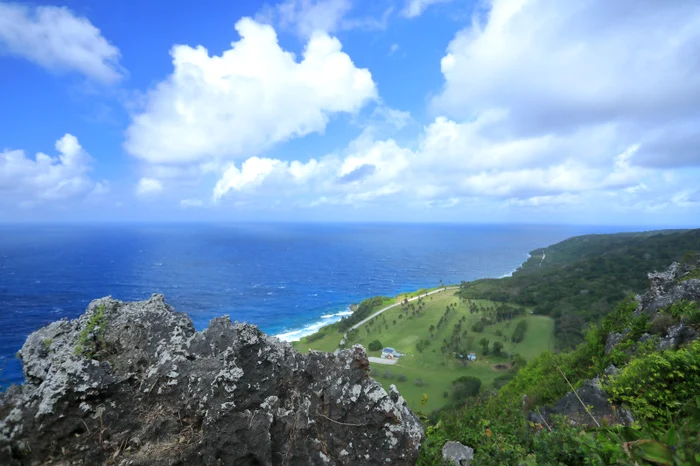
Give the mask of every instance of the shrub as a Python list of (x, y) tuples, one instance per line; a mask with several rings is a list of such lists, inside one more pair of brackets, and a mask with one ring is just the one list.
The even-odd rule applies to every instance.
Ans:
[(486, 355), (488, 354), (489, 350), (489, 345), (490, 341), (486, 338), (482, 338), (479, 342), (483, 349), (483, 354)]
[(424, 383), (422, 379), (420, 378), (416, 378), (414, 382), (416, 386), (420, 387), (424, 385)]
[(493, 382), (493, 387), (497, 389), (499, 389), (507, 384), (515, 375), (515, 373), (511, 372), (508, 373), (495, 378)]
[(525, 333), (527, 329), (527, 321), (521, 320), (517, 325), (511, 337), (511, 341), (514, 343), (518, 343), (523, 341)]
[(493, 353), (496, 355), (500, 355), (503, 347), (503, 345), (501, 342), (495, 341), (492, 346), (493, 350)]
[(397, 376), (397, 380), (400, 382), (404, 382), (408, 379), (407, 378), (404, 374), (400, 374)]
[(482, 321), (478, 321), (472, 325), (472, 331), (480, 333), (484, 331), (485, 327), (485, 325)]
[(369, 343), (368, 348), (371, 351), (378, 351), (382, 349), (383, 347), (382, 343), (378, 340), (377, 341), (376, 339)]
[(677, 301), (668, 308), (666, 312), (677, 318), (684, 318), (687, 324), (693, 326), (700, 326), (700, 306), (698, 303), (690, 301)]
[(87, 359), (92, 359), (96, 357), (99, 352), (103, 349), (104, 343), (104, 332), (106, 324), (106, 319), (104, 315), (106, 308), (104, 305), (100, 305), (94, 310), (85, 327), (78, 336), (78, 341), (75, 347), (75, 354), (79, 356), (83, 356)]
[(475, 396), (479, 393), (481, 386), (481, 381), (479, 378), (471, 376), (462, 376), (452, 382), (453, 388), (453, 399), (456, 401), (461, 401), (469, 397)]
[(503, 332), (499, 329), (495, 331), (495, 335), (500, 337), (503, 336)]
[(610, 388), (610, 393), (613, 399), (627, 403), (633, 411), (635, 418), (650, 421), (669, 421), (685, 403), (696, 396), (697, 387), (700, 386), (700, 341), (696, 340), (690, 345), (677, 351), (671, 350), (652, 353), (642, 357), (636, 358), (629, 363), (614, 380)]
[(370, 371), (370, 376), (374, 378), (377, 378), (379, 375), (379, 371), (375, 368), (371, 368)]
[(385, 378), (390, 380), (393, 379), (393, 374), (389, 371), (387, 369), (384, 373), (384, 376)]
[(667, 313), (660, 313), (652, 320), (650, 329), (652, 333), (657, 334), (663, 336), (667, 335), (669, 328), (677, 323), (677, 319), (676, 319), (671, 315)]
[(313, 334), (307, 336), (303, 338), (303, 342), (310, 343), (316, 341), (324, 337), (325, 335), (324, 333), (320, 331)]

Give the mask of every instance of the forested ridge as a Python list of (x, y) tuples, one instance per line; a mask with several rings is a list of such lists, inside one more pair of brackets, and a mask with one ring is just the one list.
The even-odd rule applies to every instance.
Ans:
[[(700, 254), (694, 253), (699, 230), (680, 232), (609, 238), (588, 237), (593, 247), (590, 252), (576, 250), (582, 242), (580, 237), (540, 251), (547, 257), (557, 251), (570, 252), (569, 259), (583, 257), (564, 266), (551, 265), (539, 272), (527, 267), (502, 289), (488, 288), (490, 293), (503, 292), (524, 299), (532, 289), (515, 290), (514, 283), (533, 286), (522, 277), (544, 277), (546, 284), (569, 284), (573, 292), (578, 289), (572, 277), (581, 277), (589, 286), (601, 279), (587, 275), (595, 271), (614, 283), (624, 283), (633, 288), (639, 272), (644, 276), (645, 292), (621, 299), (605, 317), (585, 330), (583, 341), (571, 350), (543, 353), (533, 361), (515, 365), (509, 374), (510, 379), (498, 392), (483, 390), (459, 403), (425, 415), (427, 440), (423, 443), (418, 465), (440, 464), (451, 451), (459, 451), (479, 465), (649, 465), (662, 466), (700, 465), (700, 306)], [(658, 273), (627, 269), (635, 264), (662, 261), (644, 255), (651, 254), (669, 259), (683, 253), (681, 260), (668, 267), (653, 267)], [(560, 299), (560, 289), (552, 287), (541, 294)], [(483, 283), (462, 287), (462, 293), (472, 292)], [(612, 297), (612, 292), (597, 292), (597, 299)], [(615, 277), (614, 272), (624, 270), (623, 277)], [(562, 275), (559, 281), (551, 274), (556, 271)], [(594, 314), (583, 315), (592, 320)]]
[(572, 347), (581, 342), (587, 325), (598, 321), (613, 310), (618, 302), (628, 295), (640, 293), (648, 286), (647, 272), (666, 268), (671, 262), (680, 260), (687, 254), (700, 251), (700, 229), (687, 230), (669, 230), (634, 233), (577, 236), (545, 248), (537, 249), (531, 252), (531, 257), (510, 277), (499, 279), (487, 279), (461, 283), (459, 294), (466, 299), (479, 298), (512, 303), (528, 307), (536, 314), (549, 315), (555, 319), (555, 335), (558, 348)]

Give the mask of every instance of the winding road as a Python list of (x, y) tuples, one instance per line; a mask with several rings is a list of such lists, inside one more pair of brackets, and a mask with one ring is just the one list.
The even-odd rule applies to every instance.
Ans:
[[(402, 302), (398, 302), (388, 306), (376, 312), (353, 326), (348, 330), (354, 330), (374, 318), (386, 311), (402, 304)], [(431, 291), (424, 294), (408, 299), (409, 302), (419, 299), (419, 298), (428, 296), (437, 293), (449, 290), (459, 289), (456, 285), (451, 287), (446, 287)]]

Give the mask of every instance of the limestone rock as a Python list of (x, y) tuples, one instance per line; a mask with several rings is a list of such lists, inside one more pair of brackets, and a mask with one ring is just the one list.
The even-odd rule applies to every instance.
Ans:
[(602, 387), (599, 378), (594, 378), (583, 383), (582, 387), (575, 392), (569, 392), (552, 407), (545, 407), (540, 410), (545, 418), (550, 418), (552, 414), (565, 415), (572, 425), (591, 427), (596, 425), (591, 415), (602, 425), (604, 420), (608, 425), (620, 424), (631, 425), (634, 421), (631, 412), (627, 409), (611, 403), (606, 392)]
[(605, 354), (611, 353), (616, 346), (621, 342), (630, 331), (629, 329), (625, 329), (622, 333), (613, 332), (609, 334), (606, 341)]
[(638, 305), (634, 315), (639, 315), (643, 313), (651, 315), (669, 306), (675, 302), (683, 300), (692, 301), (700, 301), (700, 279), (691, 279), (678, 281), (699, 265), (696, 264), (688, 264), (682, 265), (678, 263), (674, 262), (666, 271), (650, 273), (648, 275), (650, 282), (650, 289), (645, 293), (636, 297)]
[(444, 444), (442, 450), (443, 464), (446, 466), (468, 466), (472, 463), (474, 451), (473, 449), (458, 442), (449, 441)]
[(121, 302), (107, 297), (92, 302), (81, 318), (52, 323), (29, 336), (21, 352), (27, 382), (0, 395), (0, 465), (49, 463), (157, 465), (176, 464), (200, 465), (293, 464), (414, 464), (423, 435), (421, 424), (394, 386), (388, 395), (379, 383), (368, 377), (369, 362), (361, 345), (333, 354), (314, 352), (303, 355), (295, 351), (290, 344), (268, 336), (251, 325), (232, 323), (228, 317), (213, 319), (208, 329), (197, 333), (188, 315), (174, 311), (159, 294), (143, 302)]
[(659, 349), (661, 350), (672, 349), (670, 348), (676, 349), (682, 345), (691, 341), (698, 337), (696, 330), (690, 327), (686, 326), (684, 322), (680, 322), (680, 323), (672, 327), (668, 330), (668, 334), (659, 340)]

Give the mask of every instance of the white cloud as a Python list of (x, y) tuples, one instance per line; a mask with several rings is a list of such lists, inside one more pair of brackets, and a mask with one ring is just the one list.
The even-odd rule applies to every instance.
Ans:
[(273, 28), (245, 17), (235, 25), (242, 38), (220, 56), (210, 56), (204, 47), (175, 46), (172, 50), (174, 72), (168, 79), (160, 83), (149, 93), (145, 110), (136, 116), (127, 131), (126, 149), (133, 155), (153, 164), (200, 163), (213, 160), (236, 159), (263, 151), (280, 142), (324, 130), (332, 114), (354, 113), (378, 95), (369, 70), (356, 68), (349, 56), (342, 51), (341, 43), (337, 39), (322, 33), (313, 34), (307, 43), (301, 62), (296, 61), (294, 55), (281, 49)]
[(114, 83), (122, 77), (122, 69), (119, 64), (120, 51), (103, 37), (100, 30), (93, 25), (87, 18), (77, 16), (66, 7), (43, 6), (35, 7), (11, 3), (0, 3), (0, 53), (7, 53), (20, 56), (51, 70), (62, 71), (70, 70), (79, 72), (92, 79), (106, 83)]
[(136, 190), (136, 195), (145, 197), (156, 195), (163, 191), (163, 187), (162, 182), (156, 179), (144, 177), (140, 179), (137, 185)]
[(310, 37), (315, 31), (328, 32), (332, 32), (338, 29), (342, 19), (352, 7), (350, 0), (287, 0), (276, 7), (279, 14), (281, 26), (287, 28), (293, 27), (302, 37)]
[(400, 48), (398, 44), (394, 43), (390, 46), (389, 53), (390, 56), (395, 54)]
[(410, 18), (414, 18), (419, 16), (430, 6), (434, 4), (443, 3), (447, 3), (453, 0), (406, 0), (405, 6), (401, 13), (405, 17)]
[(1, 200), (5, 202), (32, 204), (54, 201), (60, 201), (92, 195), (96, 196), (104, 193), (107, 189), (106, 183), (96, 183), (89, 178), (88, 174), (92, 160), (88, 153), (83, 149), (76, 137), (70, 134), (66, 134), (57, 141), (55, 146), (60, 155), (53, 157), (43, 153), (38, 153), (34, 159), (27, 157), (23, 150), (6, 150), (0, 153), (0, 192), (4, 193)]
[(341, 30), (385, 30), (388, 25), (388, 21), (394, 9), (390, 6), (384, 10), (380, 17), (371, 16), (347, 17), (353, 6), (351, 0), (286, 0), (274, 7), (265, 7), (256, 17), (257, 21), (270, 24), (278, 24), (282, 30), (291, 30), (301, 37), (307, 38), (318, 32), (330, 33)]
[(652, 124), (697, 114), (696, 101), (700, 100), (700, 63), (695, 59), (700, 51), (700, 3), (694, 0), (679, 0), (671, 2), (639, 2), (634, 0), (571, 2), (552, 0), (493, 0), (486, 22), (482, 24), (475, 18), (472, 25), (459, 32), (449, 45), (441, 64), (446, 86), (433, 102), (436, 109), (458, 118), (471, 118), (485, 111), (496, 109), (507, 110), (513, 129), (526, 132), (563, 129), (610, 120), (631, 120), (646, 124), (649, 119)]

